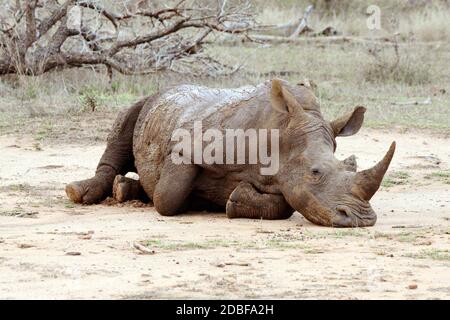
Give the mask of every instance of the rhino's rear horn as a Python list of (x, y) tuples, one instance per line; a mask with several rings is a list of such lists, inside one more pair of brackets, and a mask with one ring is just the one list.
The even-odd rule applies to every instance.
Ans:
[(382, 160), (373, 167), (371, 168), (357, 173), (354, 186), (352, 190), (354, 194), (367, 201), (369, 201), (373, 196), (379, 188), (383, 178), (389, 166), (395, 151), (396, 145), (395, 140), (391, 145), (388, 151)]

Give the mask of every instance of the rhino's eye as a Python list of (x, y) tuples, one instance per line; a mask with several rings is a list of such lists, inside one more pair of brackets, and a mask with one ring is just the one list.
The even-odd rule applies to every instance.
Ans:
[(312, 168), (311, 170), (311, 174), (315, 176), (317, 176), (321, 175), (321, 173), (319, 169), (317, 168)]

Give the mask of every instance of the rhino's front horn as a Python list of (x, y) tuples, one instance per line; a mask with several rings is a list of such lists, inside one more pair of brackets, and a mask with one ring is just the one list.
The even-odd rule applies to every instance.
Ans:
[(356, 173), (355, 184), (352, 189), (352, 193), (358, 196), (362, 199), (368, 201), (371, 199), (378, 189), (387, 170), (389, 166), (395, 151), (396, 144), (395, 140), (391, 145), (388, 151), (382, 160), (373, 167), (369, 169)]

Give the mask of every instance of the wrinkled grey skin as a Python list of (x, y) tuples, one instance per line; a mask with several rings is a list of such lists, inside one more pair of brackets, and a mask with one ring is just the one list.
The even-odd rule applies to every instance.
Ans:
[[(381, 162), (371, 169), (356, 173), (356, 163), (354, 155), (341, 162), (334, 157), (337, 136), (348, 136), (356, 133), (362, 125), (365, 108), (357, 106), (353, 111), (329, 123), (323, 119), (317, 100), (310, 88), (304, 84), (293, 85), (283, 80), (275, 79), (258, 86), (235, 89), (212, 89), (196, 86), (179, 86), (141, 101), (119, 115), (108, 139), (108, 145), (93, 178), (69, 184), (66, 188), (67, 195), (75, 202), (96, 203), (111, 194), (114, 184), (114, 194), (119, 201), (138, 197), (138, 193), (145, 193), (153, 202), (157, 211), (163, 215), (173, 215), (189, 210), (225, 210), (229, 218), (286, 219), (296, 210), (313, 223), (326, 226), (342, 227), (371, 226), (376, 222), (376, 215), (368, 202), (377, 190), (393, 156), (395, 143)], [(280, 169), (275, 175), (265, 176), (260, 174), (260, 165), (194, 164), (175, 165), (170, 156), (175, 143), (170, 140), (175, 129), (184, 128), (192, 131), (194, 121), (202, 121), (203, 129), (280, 129)], [(140, 178), (140, 184), (145, 192), (137, 191), (136, 183), (131, 187), (123, 177), (113, 179), (118, 175), (124, 175), (129, 171), (136, 171)]]

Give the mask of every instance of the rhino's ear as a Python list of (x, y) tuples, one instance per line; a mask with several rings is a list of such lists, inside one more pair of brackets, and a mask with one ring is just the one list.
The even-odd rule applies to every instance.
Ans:
[(294, 96), (287, 88), (283, 86), (281, 79), (273, 79), (271, 83), (271, 89), (270, 98), (271, 104), (274, 109), (279, 112), (286, 113), (291, 113), (295, 110), (303, 110), (301, 106), (298, 102)]
[(348, 113), (341, 117), (331, 122), (330, 124), (334, 132), (334, 137), (341, 136), (349, 136), (353, 135), (357, 133), (361, 127), (364, 120), (364, 115), (366, 108), (361, 106), (357, 106), (353, 111)]

